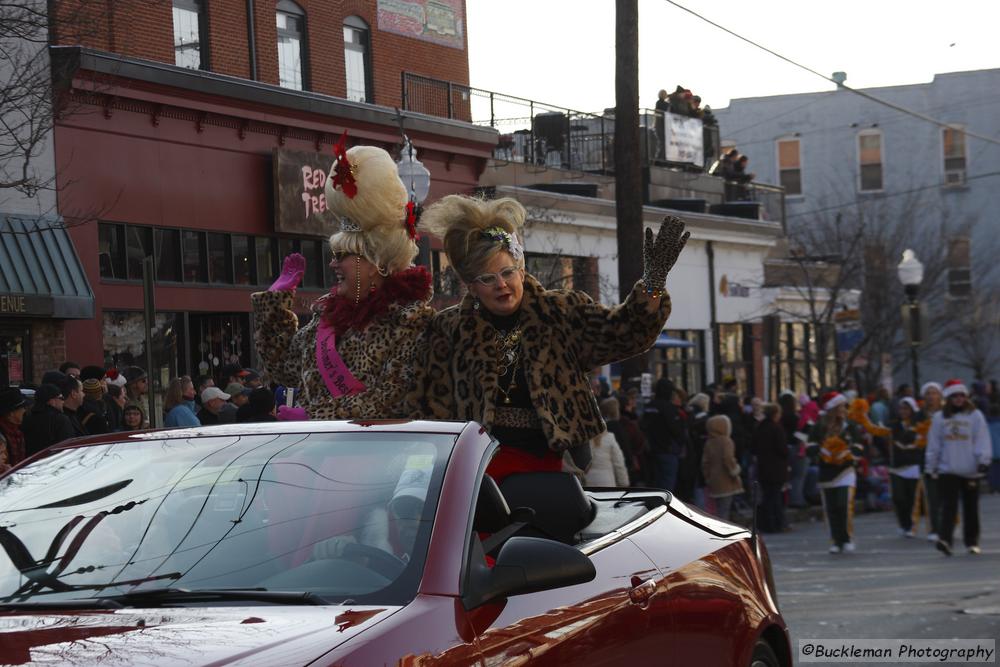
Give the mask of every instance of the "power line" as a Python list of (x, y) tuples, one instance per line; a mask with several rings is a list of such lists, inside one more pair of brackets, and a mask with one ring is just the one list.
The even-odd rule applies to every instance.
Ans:
[[(857, 200), (851, 201), (810, 210), (786, 215), (786, 219), (797, 218), (849, 207), (858, 204)], [(941, 183), (935, 183), (904, 190), (883, 194), (877, 198), (880, 200), (900, 196), (943, 187)], [(994, 171), (970, 176), (965, 179), (966, 182), (996, 176), (1000, 176), (1000, 171)]]
[[(868, 100), (946, 129), (953, 128), (950, 124), (940, 121), (925, 114), (877, 97), (859, 89), (853, 88), (835, 80), (811, 68), (774, 51), (717, 23), (698, 13), (672, 0), (663, 0), (668, 4), (672, 5), (721, 30), (732, 36), (772, 55), (796, 67), (823, 79)], [(966, 129), (962, 132), (967, 136), (1000, 146), (1000, 139), (987, 136)]]

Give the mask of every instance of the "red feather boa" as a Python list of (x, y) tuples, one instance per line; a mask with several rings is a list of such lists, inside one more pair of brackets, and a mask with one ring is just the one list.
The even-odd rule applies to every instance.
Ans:
[(353, 297), (338, 296), (332, 291), (324, 300), (322, 318), (334, 327), (335, 334), (340, 335), (351, 329), (360, 331), (366, 328), (369, 323), (383, 315), (393, 304), (407, 304), (417, 301), (427, 301), (431, 294), (431, 274), (424, 266), (416, 266), (386, 277), (380, 289), (356, 305)]

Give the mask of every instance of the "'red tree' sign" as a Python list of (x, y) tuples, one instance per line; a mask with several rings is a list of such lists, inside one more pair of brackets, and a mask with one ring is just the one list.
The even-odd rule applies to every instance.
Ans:
[(336, 226), (334, 218), (327, 209), (324, 188), (327, 177), (334, 161), (333, 154), (296, 151), (285, 149), (273, 149), (273, 171), (276, 232), (298, 235), (327, 237), (335, 231)]

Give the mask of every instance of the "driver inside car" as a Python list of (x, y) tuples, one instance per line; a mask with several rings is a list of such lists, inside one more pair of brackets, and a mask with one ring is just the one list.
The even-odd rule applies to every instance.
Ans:
[(352, 545), (360, 544), (391, 554), (404, 564), (409, 562), (422, 517), (432, 466), (423, 464), (422, 457), (410, 456), (401, 474), (391, 497), (385, 504), (373, 507), (366, 513), (358, 526), (351, 534), (334, 536), (316, 544), (313, 549), (313, 560), (344, 558), (350, 554)]

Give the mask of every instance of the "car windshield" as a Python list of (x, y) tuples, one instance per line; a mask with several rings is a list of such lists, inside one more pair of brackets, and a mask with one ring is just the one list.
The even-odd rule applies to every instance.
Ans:
[(454, 435), (372, 432), (354, 433), (282, 434), (134, 440), (58, 451), (0, 480), (0, 605), (123, 596), (141, 599), (145, 593), (167, 588), (191, 591), (228, 589), (306, 592), (335, 603), (404, 604), (414, 597), (422, 571), (443, 473), (455, 439)]

